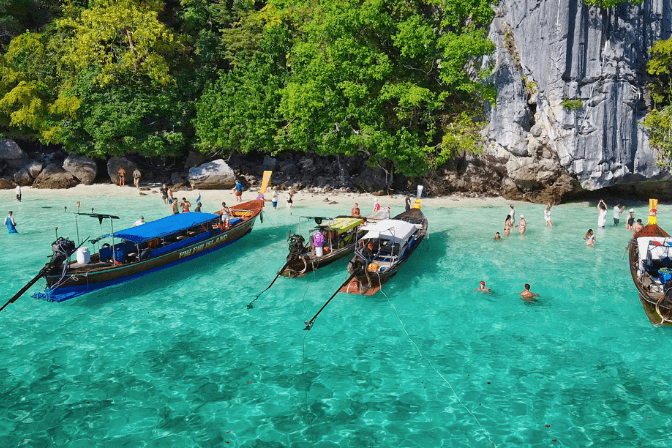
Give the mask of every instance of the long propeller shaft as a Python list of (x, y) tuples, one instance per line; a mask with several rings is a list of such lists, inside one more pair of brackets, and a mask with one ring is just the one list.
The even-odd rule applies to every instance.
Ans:
[(306, 326), (303, 330), (310, 330), (312, 327), (316, 319), (320, 314), (333, 299), (344, 286), (348, 285), (351, 280), (356, 276), (356, 273), (352, 273), (348, 278), (334, 293), (320, 309), (310, 321), (306, 321)]
[(279, 277), (285, 270), (289, 264), (291, 262), (287, 261), (285, 265), (283, 266), (269, 286), (257, 295), (247, 306), (248, 310), (254, 308), (253, 303), (266, 291), (272, 287), (275, 282)]

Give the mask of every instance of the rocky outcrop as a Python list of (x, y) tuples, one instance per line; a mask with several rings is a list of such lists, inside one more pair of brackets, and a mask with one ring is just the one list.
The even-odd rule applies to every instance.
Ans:
[(34, 179), (38, 177), (43, 168), (43, 164), (37, 161), (32, 161), (26, 165), (26, 169), (31, 177)]
[(5, 177), (0, 177), (0, 189), (6, 189), (15, 188), (16, 184), (14, 183), (13, 179)]
[(73, 187), (80, 182), (70, 173), (62, 169), (57, 164), (48, 164), (42, 171), (33, 184), (33, 188), (48, 189), (64, 189)]
[(125, 171), (125, 185), (133, 185), (132, 173), (138, 166), (133, 162), (124, 157), (119, 158), (111, 158), (108, 160), (107, 167), (108, 174), (113, 184), (118, 184), (118, 172), (121, 167), (123, 167)]
[[(63, 164), (63, 169), (71, 174), (81, 182), (86, 185), (91, 185), (93, 182), (97, 174), (97, 165), (94, 161), (83, 155), (68, 155)], [(129, 172), (127, 171), (127, 177)]]
[(232, 188), (235, 184), (235, 173), (223, 159), (218, 159), (211, 162), (206, 163), (193, 167), (189, 171), (189, 181), (194, 189), (223, 189)]
[(648, 137), (640, 122), (651, 106), (645, 90), (647, 50), (657, 40), (671, 37), (671, 0), (654, 0), (638, 5), (626, 4), (610, 9), (591, 7), (571, 0), (522, 2), (515, 0), (505, 0), (496, 7), (496, 17), (491, 26), (490, 37), (497, 46), (496, 55), (485, 64), (495, 63), (493, 80), (498, 90), (497, 105), (491, 110), (489, 126), (484, 134), (487, 143), (482, 159), (501, 172), (503, 194), (510, 197), (531, 196), (539, 197), (546, 193), (580, 189), (597, 189), (620, 183), (634, 182), (643, 179), (669, 179), (669, 172), (657, 165), (658, 155), (650, 146)]
[(22, 169), (16, 172), (13, 176), (15, 183), (21, 186), (28, 186), (32, 185), (33, 181), (33, 179), (26, 168), (22, 168)]
[(10, 139), (0, 139), (0, 160), (8, 165), (12, 168), (16, 169), (20, 169), (30, 161), (30, 159), (27, 153), (23, 151), (15, 141)]

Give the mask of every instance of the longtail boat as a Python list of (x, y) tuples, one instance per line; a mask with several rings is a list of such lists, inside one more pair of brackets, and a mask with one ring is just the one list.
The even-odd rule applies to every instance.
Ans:
[[(196, 258), (228, 246), (251, 232), (257, 216), (261, 214), (263, 201), (255, 200), (230, 207), (228, 226), (218, 214), (192, 212), (176, 214), (97, 238), (95, 242), (112, 237), (111, 243), (102, 244), (97, 252), (89, 255), (86, 247), (82, 255), (73, 241), (60, 237), (53, 243), (51, 259), (35, 278), (10, 300), (6, 305), (14, 301), (41, 277), (46, 279), (47, 287), (44, 292), (35, 294), (34, 297), (58, 302), (107, 287), (124, 283), (140, 277)], [(78, 213), (95, 217), (101, 220), (118, 218), (111, 215)], [(76, 253), (77, 261), (70, 260)]]
[(657, 225), (657, 200), (651, 199), (649, 203), (650, 209), (648, 224), (634, 234), (628, 245), (630, 271), (634, 283), (639, 293), (639, 298), (650, 321), (656, 325), (672, 325), (672, 239), (669, 234)]
[(370, 296), (381, 290), (381, 286), (397, 274), (400, 267), (408, 260), (428, 233), (428, 221), (418, 206), (390, 219), (383, 220), (373, 224), (363, 226), (361, 230), (366, 232), (358, 241), (355, 250), (355, 254), (348, 266), (348, 271), (351, 275), (351, 279), (338, 290), (343, 293), (359, 294)]

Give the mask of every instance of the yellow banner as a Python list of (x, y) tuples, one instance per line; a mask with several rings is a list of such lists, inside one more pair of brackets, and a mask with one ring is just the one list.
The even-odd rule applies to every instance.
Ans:
[(648, 220), (648, 224), (657, 224), (657, 214), (658, 200), (656, 199), (649, 199), (649, 208), (650, 210)]
[(264, 171), (262, 181), (261, 190), (260, 188), (260, 193), (263, 194), (265, 193), (270, 183), (272, 172), (273, 171)]

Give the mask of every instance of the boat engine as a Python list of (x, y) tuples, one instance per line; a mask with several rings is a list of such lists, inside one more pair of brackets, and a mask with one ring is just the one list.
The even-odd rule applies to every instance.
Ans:
[(74, 242), (60, 236), (57, 240), (52, 243), (52, 256), (50, 264), (51, 264), (53, 268), (60, 268), (63, 264), (76, 250), (76, 246)]
[(289, 238), (289, 249), (290, 255), (289, 253), (288, 259), (291, 257), (296, 257), (301, 255), (305, 252), (305, 248), (304, 244), (305, 240), (303, 236), (295, 234)]

